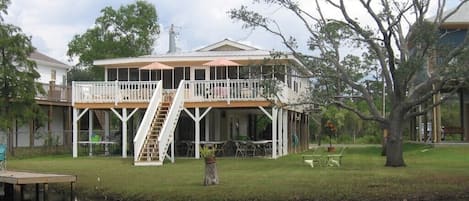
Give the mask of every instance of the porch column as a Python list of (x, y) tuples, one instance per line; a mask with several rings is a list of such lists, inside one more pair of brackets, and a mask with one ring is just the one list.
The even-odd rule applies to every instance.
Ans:
[(210, 125), (210, 117), (208, 114), (206, 119), (205, 117), (205, 141), (210, 141), (209, 135), (210, 131), (209, 127)]
[[(104, 114), (104, 141), (109, 141), (110, 131), (110, 124), (109, 111), (105, 111)], [(109, 144), (105, 144), (105, 154), (106, 156), (109, 155)]]
[(278, 111), (278, 121), (277, 119), (278, 129), (277, 134), (276, 134), (278, 138), (278, 152), (279, 156), (283, 156), (284, 155), (283, 152), (283, 110), (281, 107)]
[(79, 142), (78, 135), (78, 123), (79, 119), (90, 109), (86, 108), (82, 113), (79, 114), (79, 109), (75, 108), (73, 108), (73, 140), (72, 138), (73, 144), (73, 150), (72, 152), (73, 158), (77, 158), (78, 156), (78, 140)]
[(127, 108), (123, 108), (122, 111), (122, 157), (125, 158), (127, 157)]
[(73, 129), (72, 134), (72, 148), (73, 152), (72, 154), (73, 158), (77, 158), (78, 156), (78, 145), (77, 147), (78, 141), (78, 109), (74, 108), (73, 109), (73, 116), (72, 125)]
[(272, 158), (276, 159), (277, 157), (277, 132), (278, 108), (276, 107), (272, 107)]
[(286, 155), (288, 154), (288, 122), (288, 110), (285, 110), (283, 113), (283, 118), (282, 122), (283, 126), (283, 154)]
[(199, 148), (200, 144), (200, 112), (198, 107), (196, 108), (195, 109), (195, 144), (194, 146), (195, 158), (198, 159), (200, 158)]
[(88, 133), (89, 137), (88, 135), (89, 149), (89, 156), (92, 156), (92, 152), (93, 144), (90, 142), (92, 142), (93, 122), (93, 114), (92, 110), (89, 110), (88, 117), (89, 115), (88, 131)]
[[(123, 158), (127, 158), (127, 122), (136, 112), (140, 108), (135, 108), (128, 116), (127, 112), (127, 108), (122, 108), (122, 115), (121, 115), (113, 108), (111, 108), (111, 110), (122, 122), (122, 156)], [(135, 153), (133, 154), (137, 154), (139, 153)]]
[(201, 116), (200, 113), (200, 109), (201, 108), (197, 107), (195, 109), (195, 114), (193, 115), (188, 109), (184, 108), (183, 110), (194, 120), (195, 124), (195, 142), (194, 146), (195, 158), (199, 159), (200, 157), (199, 149), (200, 143), (200, 120), (205, 117), (212, 108), (212, 107), (207, 108)]

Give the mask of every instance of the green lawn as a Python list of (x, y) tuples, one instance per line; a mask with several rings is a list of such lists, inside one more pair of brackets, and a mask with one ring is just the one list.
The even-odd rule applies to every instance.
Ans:
[[(301, 162), (301, 154), (293, 154), (276, 160), (251, 158), (246, 159), (218, 158), (217, 163), (220, 185), (207, 187), (203, 185), (204, 164), (203, 160), (176, 158), (176, 164), (166, 163), (161, 167), (132, 167), (132, 159), (124, 159), (111, 157), (81, 157), (73, 160), (70, 155), (32, 158), (28, 159), (9, 159), (7, 169), (70, 174), (78, 175), (77, 189), (80, 196), (99, 196), (103, 195), (129, 200), (401, 200), (405, 198), (409, 200), (465, 200), (469, 194), (469, 147), (433, 148), (421, 145), (405, 145), (405, 157), (407, 168), (392, 168), (384, 167), (384, 157), (380, 156), (381, 151), (379, 147), (350, 148), (346, 151), (342, 167), (338, 168), (327, 167), (313, 168)], [(105, 198), (99, 197), (95, 200), (101, 200)], [(99, 176), (100, 182), (96, 181)]]

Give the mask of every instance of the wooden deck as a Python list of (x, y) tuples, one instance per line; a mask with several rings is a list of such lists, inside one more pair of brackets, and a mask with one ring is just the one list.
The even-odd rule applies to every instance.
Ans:
[(44, 191), (43, 196), (43, 200), (47, 200), (48, 196), (47, 197), (48, 185), (50, 183), (65, 183), (70, 182), (71, 186), (71, 195), (70, 200), (73, 200), (74, 195), (74, 185), (77, 179), (77, 177), (73, 175), (52, 174), (36, 173), (26, 172), (6, 171), (0, 171), (0, 182), (4, 184), (4, 188), (5, 196), (6, 200), (23, 200), (23, 191), (22, 186), (28, 184), (36, 184), (36, 200), (39, 200), (39, 184), (43, 184)]

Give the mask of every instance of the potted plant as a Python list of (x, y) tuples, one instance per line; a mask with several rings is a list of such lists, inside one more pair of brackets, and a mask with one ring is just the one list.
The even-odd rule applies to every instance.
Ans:
[(216, 165), (215, 153), (215, 149), (208, 146), (203, 146), (205, 147), (200, 147), (200, 153), (201, 157), (203, 157), (205, 161), (205, 170), (204, 185), (217, 185), (219, 182)]
[(326, 123), (325, 127), (325, 131), (326, 135), (328, 135), (330, 140), (330, 144), (328, 148), (328, 152), (333, 152), (335, 151), (335, 147), (332, 146), (332, 137), (336, 135), (336, 128), (332, 121), (328, 120)]
[(200, 147), (200, 155), (205, 159), (205, 163), (207, 164), (211, 164), (216, 162), (215, 155), (215, 149), (210, 148), (207, 146), (203, 146), (205, 147)]

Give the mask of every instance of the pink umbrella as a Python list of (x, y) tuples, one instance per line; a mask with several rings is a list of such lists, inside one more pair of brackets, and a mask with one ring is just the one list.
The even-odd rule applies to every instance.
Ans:
[(237, 63), (230, 60), (225, 59), (223, 58), (219, 58), (203, 64), (201, 65), (208, 66), (239, 66), (241, 65)]
[(141, 70), (148, 70), (150, 71), (149, 75), (149, 79), (151, 82), (151, 70), (163, 70), (174, 69), (174, 67), (170, 66), (157, 62), (154, 62), (139, 68)]
[(161, 70), (170, 69), (174, 69), (174, 67), (170, 66), (157, 62), (152, 62), (154, 63), (151, 63), (140, 68), (142, 70)]

